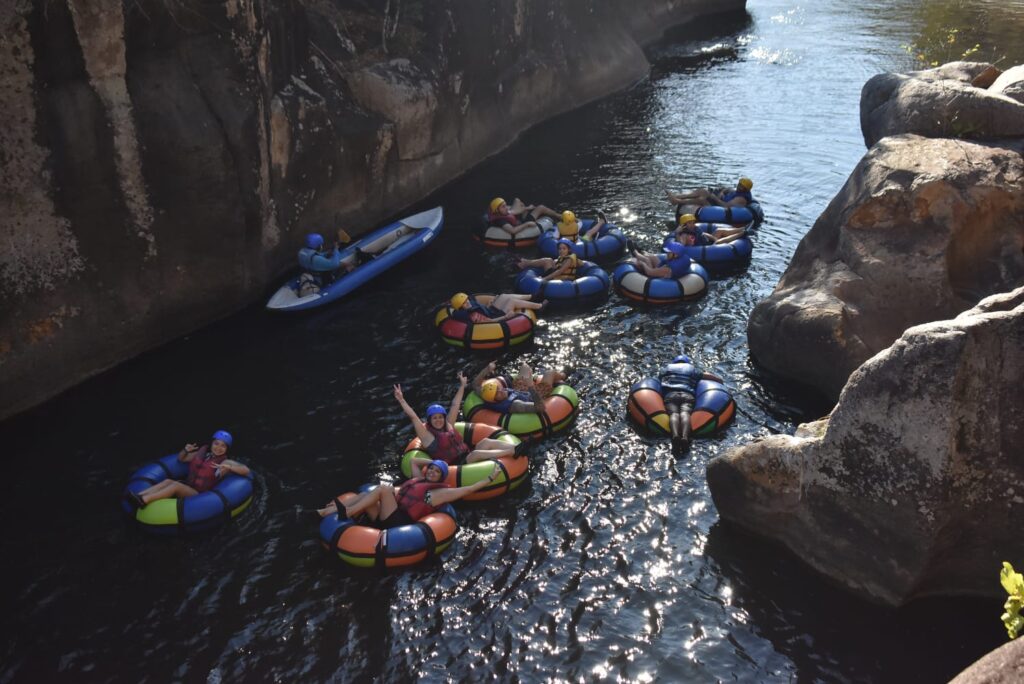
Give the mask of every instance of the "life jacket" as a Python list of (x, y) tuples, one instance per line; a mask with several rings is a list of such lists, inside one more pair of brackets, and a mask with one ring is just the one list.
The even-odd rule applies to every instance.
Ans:
[(209, 445), (203, 445), (188, 463), (189, 469), (186, 483), (198, 492), (204, 492), (210, 490), (216, 484), (217, 480), (215, 464), (218, 465), (226, 459), (226, 453), (218, 458), (209, 449)]
[(693, 364), (680, 362), (681, 363), (672, 363), (663, 368), (659, 377), (663, 391), (663, 395), (673, 392), (683, 392), (691, 395), (695, 395), (697, 384), (704, 375)]
[(506, 214), (494, 213), (488, 213), (488, 225), (499, 227), (508, 224), (516, 227), (519, 223), (519, 218), (515, 215), (511, 213)]
[(453, 427), (448, 427), (447, 421), (445, 430), (437, 430), (428, 423), (424, 425), (430, 433), (434, 436), (434, 440), (428, 453), (450, 464), (456, 463), (461, 457), (468, 453), (469, 449), (462, 437)]
[(482, 304), (474, 299), (470, 298), (470, 307), (469, 312), (474, 312), (479, 313), (490, 318), (494, 318), (503, 316), (505, 312), (497, 308)]
[(729, 202), (738, 197), (744, 198), (748, 204), (753, 201), (752, 194), (748, 191), (731, 190), (725, 193), (721, 196), (722, 202)]
[(499, 413), (510, 413), (513, 401), (533, 401), (532, 396), (527, 392), (512, 389), (508, 389), (508, 396), (500, 402), (483, 402), (486, 407)]
[(329, 252), (318, 252), (317, 250), (303, 247), (299, 250), (298, 257), (299, 266), (303, 269), (315, 273), (328, 273), (337, 270), (341, 265), (341, 254), (336, 248)]
[(566, 280), (575, 280), (577, 276), (577, 272), (579, 265), (579, 258), (574, 254), (570, 254), (563, 257), (558, 257), (555, 262), (554, 271), (556, 271), (562, 267), (567, 261), (571, 264), (568, 270), (559, 276), (559, 279)]
[(398, 490), (396, 499), (398, 505), (412, 520), (417, 521), (431, 513), (436, 512), (437, 508), (426, 503), (424, 499), (427, 492), (435, 489), (446, 488), (446, 484), (440, 482), (432, 483), (423, 478), (413, 478), (402, 484)]

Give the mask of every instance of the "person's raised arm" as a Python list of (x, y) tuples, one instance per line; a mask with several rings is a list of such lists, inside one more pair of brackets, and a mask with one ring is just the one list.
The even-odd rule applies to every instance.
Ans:
[(448, 422), (454, 425), (458, 417), (462, 401), (468, 381), (467, 377), (464, 373), (460, 371), (457, 376), (459, 383), (459, 388), (454, 396), (448, 412)]
[(421, 442), (432, 442), (432, 436), (413, 409), (409, 405), (404, 398), (400, 384), (395, 384), (393, 391), (394, 396), (399, 403), (404, 413), (410, 420), (416, 434), (420, 438)]
[(197, 444), (193, 443), (187, 443), (178, 454), (177, 457), (180, 462), (188, 462), (192, 460), (199, 448)]
[(488, 477), (470, 485), (454, 488), (442, 488), (434, 489), (429, 492), (431, 498), (430, 505), (434, 506), (438, 506), (456, 501), (491, 484), (501, 474), (501, 465), (496, 461), (494, 466)]
[(474, 378), (472, 382), (473, 390), (479, 394), (481, 393), (481, 386), (483, 382), (493, 375), (496, 369), (496, 363), (492, 361), (483, 368)]

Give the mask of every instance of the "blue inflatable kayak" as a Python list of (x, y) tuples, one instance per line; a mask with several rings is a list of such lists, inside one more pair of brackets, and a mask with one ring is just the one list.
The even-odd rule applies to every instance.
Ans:
[(353, 262), (358, 250), (375, 255), (349, 272), (339, 271), (334, 280), (322, 286), (315, 292), (300, 294), (300, 277), (295, 277), (285, 284), (272, 297), (265, 307), (277, 311), (298, 311), (324, 305), (343, 296), (422, 249), (436, 237), (443, 225), (443, 208), (437, 207), (430, 210), (404, 218), (370, 233), (341, 251), (342, 262)]

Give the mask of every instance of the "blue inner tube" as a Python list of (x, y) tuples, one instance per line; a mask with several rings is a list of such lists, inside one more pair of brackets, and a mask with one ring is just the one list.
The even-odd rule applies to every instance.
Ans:
[(609, 274), (592, 262), (582, 261), (577, 271), (577, 278), (573, 280), (542, 280), (543, 272), (533, 268), (525, 269), (517, 276), (514, 287), (517, 293), (536, 295), (542, 299), (566, 302), (591, 298), (606, 295), (610, 286)]
[(668, 304), (681, 301), (697, 299), (705, 294), (709, 277), (704, 267), (692, 261), (686, 273), (678, 279), (649, 277), (642, 272), (631, 261), (617, 266), (612, 275), (616, 288), (623, 296), (633, 300), (653, 304)]
[[(764, 219), (763, 210), (759, 202), (755, 200), (744, 207), (703, 206), (698, 208), (695, 214), (699, 221), (710, 223), (725, 223), (736, 226), (751, 224), (756, 227), (762, 223)], [(676, 218), (686, 211), (686, 205), (676, 205)]]
[[(749, 238), (745, 236), (728, 243), (696, 246), (682, 246), (683, 254), (695, 261), (706, 266), (726, 266), (744, 263), (751, 258), (753, 245)], [(663, 248), (666, 252), (670, 243), (679, 244), (674, 239), (674, 233), (667, 236), (663, 242)]]
[[(618, 258), (623, 252), (626, 246), (627, 239), (620, 229), (612, 223), (606, 223), (600, 230), (597, 237), (591, 241), (580, 240), (573, 243), (572, 251), (582, 259), (593, 260)], [(557, 227), (544, 231), (537, 243), (540, 252), (545, 256), (553, 258), (557, 256), (557, 241), (560, 236)], [(595, 219), (584, 219), (579, 222), (581, 236), (594, 225)]]
[[(231, 473), (223, 477), (211, 490), (186, 498), (159, 500), (151, 503), (143, 509), (136, 510), (122, 497), (121, 507), (125, 514), (133, 517), (145, 530), (160, 534), (178, 534), (184, 532), (197, 532), (214, 528), (244, 511), (251, 501), (254, 489), (252, 478)], [(142, 466), (132, 474), (123, 492), (139, 493), (150, 486), (166, 479), (185, 480), (189, 469), (188, 463), (179, 461), (176, 453)]]

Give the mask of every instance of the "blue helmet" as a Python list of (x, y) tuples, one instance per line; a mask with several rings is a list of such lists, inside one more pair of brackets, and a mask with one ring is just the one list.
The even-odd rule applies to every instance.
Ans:
[(322, 235), (317, 233), (311, 233), (306, 235), (304, 244), (307, 248), (315, 250), (321, 248), (324, 244), (324, 239)]
[(567, 238), (560, 238), (556, 243), (560, 245), (562, 244), (566, 245), (571, 252), (574, 244), (573, 241)]
[(232, 435), (226, 431), (222, 430), (217, 430), (212, 437), (213, 440), (219, 440), (223, 442), (230, 447), (233, 441)]
[(443, 480), (447, 478), (449, 472), (449, 468), (447, 463), (441, 460), (436, 459), (430, 462), (427, 467), (432, 466), (436, 466), (441, 472), (442, 477), (440, 478)]
[(680, 354), (673, 359), (672, 363), (693, 363), (690, 357), (684, 354)]
[(426, 416), (428, 420), (434, 415), (447, 415), (446, 409), (442, 405), (434, 403), (428, 406), (426, 410)]

